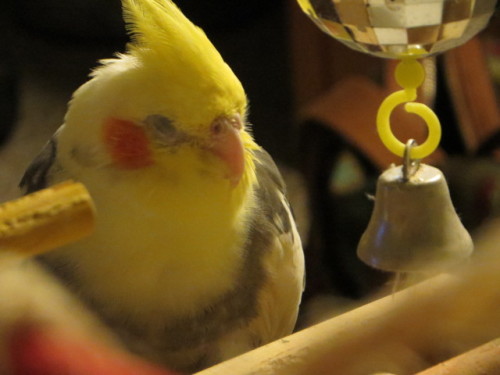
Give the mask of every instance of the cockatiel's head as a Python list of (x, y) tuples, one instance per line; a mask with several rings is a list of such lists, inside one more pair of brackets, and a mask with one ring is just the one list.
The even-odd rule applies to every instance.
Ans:
[(234, 190), (251, 182), (253, 173), (252, 151), (256, 146), (246, 128), (247, 99), (241, 84), (201, 29), (192, 24), (170, 0), (123, 0), (124, 17), (132, 36), (127, 52), (113, 59), (103, 61), (103, 65), (94, 71), (92, 79), (75, 92), (65, 119), (65, 125), (59, 133), (59, 151), (85, 167), (97, 169), (109, 168), (118, 176), (126, 175), (137, 176), (146, 169), (168, 177), (170, 182), (182, 184), (195, 183), (201, 178), (216, 180)]

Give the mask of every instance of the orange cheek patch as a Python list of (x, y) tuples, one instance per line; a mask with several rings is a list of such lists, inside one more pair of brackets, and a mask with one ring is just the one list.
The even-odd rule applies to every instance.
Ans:
[(105, 123), (103, 129), (103, 138), (108, 151), (116, 165), (125, 169), (137, 169), (149, 166), (153, 164), (152, 154), (149, 145), (149, 141), (142, 127), (138, 126), (132, 122), (114, 118), (110, 118)]

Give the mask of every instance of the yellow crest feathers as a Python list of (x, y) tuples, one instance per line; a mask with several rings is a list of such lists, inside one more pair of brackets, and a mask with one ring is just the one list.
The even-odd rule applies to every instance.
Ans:
[(171, 62), (177, 65), (184, 65), (192, 69), (197, 68), (199, 73), (205, 72), (209, 69), (223, 70), (228, 68), (220, 55), (201, 29), (193, 24), (171, 0), (122, 0), (124, 17), (128, 30), (132, 37), (132, 42), (129, 46), (129, 53), (146, 60), (151, 55), (151, 60), (156, 61), (160, 64)]
[(189, 98), (192, 105), (189, 112), (202, 107), (202, 98), (218, 96), (224, 103), (220, 106), (231, 106), (230, 111), (239, 110), (246, 106), (246, 98), (240, 82), (201, 29), (193, 24), (171, 0), (122, 0), (124, 17), (128, 30), (133, 40), (128, 47), (128, 52), (136, 57), (156, 75), (155, 80), (163, 79), (172, 87), (176, 87), (178, 99), (183, 98), (186, 106), (185, 98)]
[(170, 50), (180, 52), (187, 51), (193, 47), (202, 45), (210, 52), (216, 52), (214, 48), (201, 29), (197, 27), (188, 20), (176, 5), (171, 0), (122, 0), (123, 5), (124, 19), (127, 25), (128, 31), (132, 34), (133, 43), (130, 47), (131, 52), (138, 53), (141, 48), (158, 52), (168, 52), (166, 48), (168, 46)]

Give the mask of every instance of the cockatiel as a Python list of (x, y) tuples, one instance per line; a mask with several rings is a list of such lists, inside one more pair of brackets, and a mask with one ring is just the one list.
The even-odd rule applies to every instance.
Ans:
[(27, 193), (66, 179), (73, 179), (84, 183), (94, 200), (97, 211), (97, 230), (89, 238), (43, 256), (41, 261), (58, 276), (121, 337), (131, 350), (172, 369), (189, 372), (201, 369), (288, 334), (294, 327), (303, 288), (304, 262), (301, 244), (284, 192), (283, 181), (270, 156), (253, 141), (247, 122), (247, 99), (242, 85), (203, 32), (191, 23), (170, 0), (123, 0), (124, 17), (133, 38), (126, 53), (105, 61), (91, 75), (91, 79), (74, 93), (63, 124), (27, 170), (20, 184)]

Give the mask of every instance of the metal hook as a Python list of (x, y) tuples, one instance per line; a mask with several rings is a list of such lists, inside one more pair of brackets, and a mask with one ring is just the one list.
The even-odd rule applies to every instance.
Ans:
[(416, 147), (417, 143), (414, 139), (409, 139), (405, 146), (403, 159), (404, 158), (402, 169), (403, 177), (403, 182), (407, 182), (414, 176), (420, 165), (420, 159), (411, 159), (411, 152), (414, 147)]

